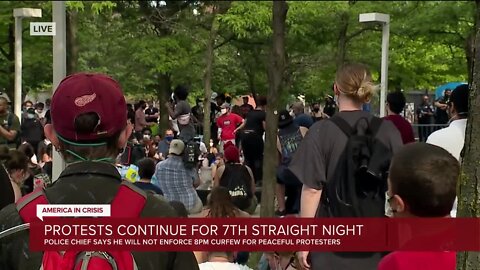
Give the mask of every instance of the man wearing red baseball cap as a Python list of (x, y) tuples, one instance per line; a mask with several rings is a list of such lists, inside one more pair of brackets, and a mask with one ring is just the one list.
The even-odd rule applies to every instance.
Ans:
[[(165, 200), (137, 189), (131, 184), (122, 182), (120, 174), (113, 163), (118, 154), (125, 145), (132, 132), (133, 126), (127, 123), (126, 102), (119, 84), (107, 75), (79, 73), (66, 77), (59, 85), (51, 100), (51, 124), (45, 125), (45, 135), (66, 161), (67, 166), (55, 183), (51, 187), (31, 193), (39, 192), (52, 204), (111, 204), (113, 217), (135, 218), (142, 217), (176, 217), (175, 211)], [(38, 269), (46, 263), (41, 254), (29, 252), (28, 244), (29, 231), (23, 231), (8, 240), (0, 239), (0, 269), (6, 270), (13, 269)], [(198, 269), (193, 253), (159, 252), (132, 252), (134, 261), (139, 269)], [(34, 201), (36, 197), (27, 195), (21, 204), (6, 206), (0, 213), (0, 232), (29, 221), (21, 211)], [(137, 211), (132, 215), (124, 213), (134, 203), (138, 204)], [(127, 202), (121, 195), (129, 194)], [(119, 207), (124, 205), (125, 210), (117, 211)]]

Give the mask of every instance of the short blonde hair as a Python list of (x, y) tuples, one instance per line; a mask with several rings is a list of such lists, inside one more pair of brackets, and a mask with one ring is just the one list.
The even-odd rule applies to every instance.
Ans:
[(337, 71), (336, 76), (335, 82), (339, 91), (348, 97), (358, 102), (362, 103), (366, 103), (370, 101), (373, 95), (378, 88), (372, 81), (371, 74), (367, 67), (362, 64), (355, 63), (353, 64), (347, 64), (343, 66)]

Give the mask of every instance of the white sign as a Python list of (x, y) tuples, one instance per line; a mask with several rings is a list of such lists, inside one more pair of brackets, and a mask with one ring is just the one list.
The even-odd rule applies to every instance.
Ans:
[(78, 204), (54, 204), (50, 205), (41, 204), (37, 205), (36, 213), (38, 218), (43, 221), (43, 217), (109, 217), (111, 214), (111, 206), (108, 204), (86, 204), (82, 205)]
[(31, 22), (30, 25), (30, 35), (33, 36), (55, 36), (56, 34), (56, 26), (55, 22)]

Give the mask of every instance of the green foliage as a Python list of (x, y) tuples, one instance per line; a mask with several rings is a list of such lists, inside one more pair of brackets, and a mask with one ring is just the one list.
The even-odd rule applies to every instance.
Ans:
[[(464, 44), (473, 27), (474, 2), (416, 1), (395, 1), (388, 4), (371, 1), (290, 1), (287, 17), (286, 49), (287, 53), (286, 88), (288, 95), (304, 94), (308, 100), (318, 100), (331, 91), (339, 54), (339, 41), (342, 36), (342, 30), (346, 25), (345, 61), (363, 62), (370, 66), (375, 79), (379, 78), (381, 50), (381, 27), (358, 23), (358, 14), (370, 12), (383, 12), (391, 15), (391, 26), (389, 74), (389, 89), (433, 89), (438, 85), (451, 81), (465, 81), (468, 77)], [(204, 56), (212, 15), (208, 10), (214, 2), (202, 1), (181, 7), (183, 2), (168, 2), (165, 6), (145, 5), (138, 1), (67, 1), (67, 9), (78, 11), (79, 70), (105, 72), (118, 79), (129, 95), (154, 95), (158, 82), (159, 74), (169, 74), (173, 85), (180, 84), (189, 85), (193, 92), (192, 97), (201, 96), (203, 92)], [(226, 13), (216, 15), (219, 26), (218, 37), (215, 42), (212, 91), (234, 94), (258, 93), (265, 94), (268, 88), (266, 67), (271, 39), (271, 2), (259, 1), (234, 1)], [(24, 89), (41, 90), (51, 83), (51, 37), (32, 37), (24, 33)], [(8, 26), (13, 22), (12, 9), (19, 7), (42, 7), (44, 17), (35, 21), (51, 21), (51, 3), (46, 1), (1, 1), (0, 6), (0, 47), (8, 54)], [(11, 73), (7, 57), (0, 52), (0, 87), (9, 85)], [(159, 26), (169, 30), (167, 34), (159, 32)], [(26, 30), (30, 19), (26, 19), (24, 25)]]

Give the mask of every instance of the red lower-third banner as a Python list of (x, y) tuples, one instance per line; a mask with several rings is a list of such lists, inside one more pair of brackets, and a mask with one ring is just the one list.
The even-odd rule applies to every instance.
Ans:
[(30, 239), (30, 246), (33, 251), (74, 249), (81, 250), (125, 250), (148, 251), (232, 251), (236, 250), (251, 251), (297, 251), (301, 250), (318, 251), (388, 251), (399, 250), (422, 251), (480, 251), (480, 219), (447, 218), (435, 219), (400, 219), (377, 218), (365, 219), (361, 218), (347, 219), (259, 218), (231, 218), (227, 219), (201, 218), (160, 218), (150, 219), (81, 218), (73, 219), (69, 218), (51, 219), (45, 218), (45, 222), (36, 222), (31, 224)]

